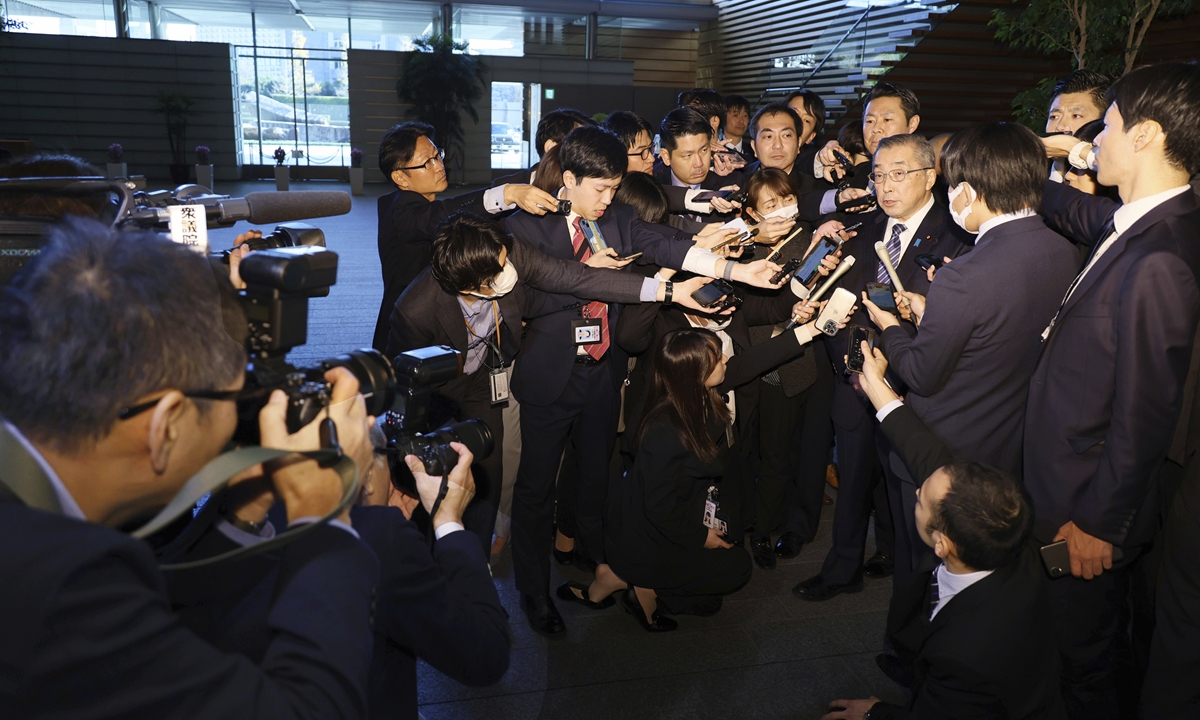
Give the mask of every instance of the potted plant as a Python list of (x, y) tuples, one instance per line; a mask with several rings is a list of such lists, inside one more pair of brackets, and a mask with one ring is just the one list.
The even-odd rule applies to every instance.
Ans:
[(123, 146), (119, 143), (112, 143), (108, 148), (108, 152), (110, 161), (107, 163), (106, 174), (109, 179), (122, 178), (128, 177), (127, 164), (123, 160)]
[(353, 195), (363, 195), (364, 172), (362, 167), (363, 151), (358, 148), (352, 148), (350, 154), (351, 166), (349, 170), (350, 181)]
[(155, 112), (164, 115), (171, 154), (170, 176), (173, 182), (180, 185), (189, 181), (190, 169), (186, 156), (186, 133), (188, 121), (194, 101), (181, 93), (160, 91), (155, 98)]
[(287, 158), (287, 152), (281, 147), (277, 147), (273, 154), (276, 164), (274, 171), (276, 186), (277, 191), (287, 191), (289, 188), (290, 174), (290, 168), (283, 164)]
[(464, 136), (461, 114), (465, 113), (476, 124), (479, 120), (474, 104), (483, 97), (487, 67), (479, 57), (467, 53), (468, 45), (464, 42), (455, 42), (451, 35), (434, 34), (426, 38), (413, 39), (414, 51), (405, 57), (400, 76), (396, 83), (397, 95), (402, 102), (411, 106), (406, 113), (410, 118), (432, 125), (436, 132), (436, 142), (448, 152), (447, 165), (453, 164), (459, 170), (461, 179)]
[(195, 153), (197, 158), (196, 171), (197, 184), (209, 189), (213, 189), (213, 181), (214, 167), (210, 162), (210, 155), (211, 151), (209, 147), (204, 145), (200, 145), (195, 148)]

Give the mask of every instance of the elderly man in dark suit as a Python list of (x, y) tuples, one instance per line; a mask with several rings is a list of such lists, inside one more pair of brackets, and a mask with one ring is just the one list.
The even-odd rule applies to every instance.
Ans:
[[(78, 221), (56, 231), (41, 254), (6, 289), (0, 309), (0, 509), (0, 710), (5, 718), (52, 717), (193, 718), (362, 718), (365, 713), (367, 673), (371, 652), (371, 608), (379, 563), (349, 525), (322, 524), (282, 549), (270, 604), (268, 651), (260, 663), (216, 647), (181, 626), (170, 605), (163, 575), (148, 544), (116, 530), (162, 507), (229, 442), (238, 421), (234, 402), (244, 381), (246, 353), (226, 334), (215, 280), (204, 258), (170, 241)], [(325, 516), (336, 508), (343, 492), (339, 475), (297, 455), (299, 462), (274, 469), (269, 481), (284, 499), (289, 522)], [(339, 367), (327, 376), (333, 383), (331, 415), (349, 455), (360, 450), (354, 438), (366, 439), (366, 412), (353, 375)], [(287, 400), (280, 391), (259, 415), (264, 446), (317, 450), (315, 427), (289, 438), (286, 422)], [(104, 322), (78, 322), (81, 317), (104, 318)]]
[(1043, 543), (1065, 540), (1070, 553), (1072, 576), (1052, 583), (1059, 646), (1064, 658), (1064, 685), (1072, 718), (1118, 717), (1118, 682), (1136, 682), (1136, 673), (1117, 670), (1117, 650), (1131, 571), (1153, 537), (1159, 521), (1160, 472), (1172, 440), (1200, 311), (1197, 273), (1200, 269), (1200, 205), (1187, 182), (1200, 165), (1200, 66), (1166, 63), (1129, 72), (1111, 87), (1104, 131), (1096, 139), (1099, 183), (1118, 187), (1121, 204), (1048, 182), (1041, 207), (1049, 225), (1074, 238), (1089, 238), (1096, 248), (1043, 333), (1044, 346), (1030, 385), (1025, 433), (1025, 480), (1038, 510), (1034, 536)]
[(1041, 348), (1040, 333), (1054, 313), (1078, 268), (1078, 257), (1070, 242), (1047, 228), (1037, 213), (1044, 181), (1044, 155), (1040, 141), (1030, 130), (1010, 123), (997, 123), (959, 131), (947, 146), (941, 162), (953, 196), (949, 210), (962, 227), (978, 235), (972, 252), (941, 269), (927, 299), (910, 291), (896, 295), (897, 303), (911, 302), (919, 330), (915, 338), (906, 334), (895, 316), (865, 301), (873, 322), (882, 329), (881, 344), (891, 361), (890, 367), (909, 389), (908, 401), (919, 416), (961, 458), (993, 465), (1019, 478), (1022, 468), (1022, 435), (1028, 383)]
[[(907, 534), (899, 477), (887, 462), (888, 451), (884, 440), (878, 437), (869, 404), (850, 382), (844, 363), (849, 332), (844, 330), (826, 341), (836, 377), (832, 414), (837, 450), (839, 489), (833, 531), (833, 544), (819, 574), (798, 584), (792, 592), (802, 599), (824, 601), (842, 592), (855, 592), (862, 589), (864, 546), (870, 514), (873, 483), (882, 461), (888, 481), (888, 499), (895, 532), (895, 558), (872, 557), (873, 576), (886, 577), (890, 565), (900, 575), (894, 583), (901, 585), (912, 564), (913, 545), (920, 540)], [(890, 283), (889, 275), (875, 251), (875, 242), (884, 242), (904, 288), (925, 294), (931, 282), (915, 257), (924, 254), (955, 258), (969, 251), (968, 234), (954, 224), (945, 208), (937, 202), (932, 192), (935, 178), (932, 147), (920, 136), (902, 134), (880, 140), (875, 158), (876, 164), (904, 173), (899, 182), (881, 174), (874, 187), (881, 208), (864, 216), (857, 236), (843, 246), (844, 255), (855, 257), (855, 265), (841, 278), (839, 285), (859, 297), (869, 282)], [(851, 322), (860, 325), (870, 323), (864, 309)], [(876, 515), (889, 511), (889, 507), (875, 507)], [(906, 322), (910, 333), (916, 329)]]
[(1014, 477), (989, 465), (960, 461), (883, 380), (888, 363), (880, 351), (865, 349), (861, 385), (881, 421), (881, 427), (913, 475), (923, 479), (915, 515), (923, 540), (933, 552), (908, 583), (892, 597), (886, 632), (897, 656), (879, 656), (880, 669), (912, 692), (906, 707), (876, 700), (835, 700), (824, 720), (924, 720), (942, 718), (1065, 720), (1066, 714), (1059, 686), (1060, 664), (1055, 650), (1046, 578), (1036, 551), (1028, 543), (1034, 515), (1026, 492)]
[(479, 215), (497, 214), (520, 207), (528, 212), (541, 213), (556, 209), (557, 203), (552, 196), (528, 184), (505, 184), (441, 200), (435, 196), (448, 188), (444, 163), (444, 150), (435, 147), (433, 127), (419, 122), (405, 122), (390, 129), (384, 134), (379, 151), (379, 168), (398, 189), (394, 192), (380, 197), (378, 203), (378, 246), (384, 285), (384, 292), (372, 345), (382, 352), (387, 344), (388, 319), (398, 297), (429, 262), (429, 245), (440, 222), (456, 212), (469, 212)]
[[(491, 429), (497, 450), (476, 465), (477, 497), (465, 514), (466, 528), (477, 535), (488, 553), (501, 491), (503, 431), (502, 410), (507, 399), (493, 394), (494, 382), (509, 383), (513, 361), (521, 349), (525, 319), (536, 316), (545, 296), (532, 289), (536, 287), (549, 293), (577, 293), (607, 301), (633, 303), (663, 299), (668, 284), (627, 273), (619, 273), (549, 256), (507, 235), (499, 225), (468, 214), (458, 214), (440, 226), (431, 248), (431, 266), (421, 272), (396, 303), (390, 319), (391, 331), (387, 347), (388, 358), (409, 350), (435, 345), (447, 345), (464, 354), (463, 375), (436, 388), (437, 394), (449, 402), (448, 414), (456, 420), (483, 419)], [(696, 306), (689, 294), (708, 280), (699, 278), (678, 285), (678, 301)], [(439, 423), (451, 418), (438, 416), (432, 420)]]

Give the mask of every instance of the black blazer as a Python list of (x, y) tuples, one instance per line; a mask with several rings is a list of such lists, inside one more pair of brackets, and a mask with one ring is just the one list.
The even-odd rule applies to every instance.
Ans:
[[(1122, 234), (1085, 276), (1063, 308), (1044, 346), (1030, 383), (1025, 434), (1025, 481), (1037, 511), (1036, 538), (1047, 541), (1069, 520), (1089, 534), (1119, 546), (1131, 547), (1150, 540), (1157, 526), (1158, 476), (1172, 439), (1200, 312), (1196, 275), (1200, 268), (1200, 208), (1194, 193), (1187, 191), (1157, 206)], [(1084, 194), (1064, 184), (1047, 182), (1041, 210), (1050, 226), (1064, 230), (1064, 234), (1101, 241), (1100, 235), (1117, 206), (1111, 200)]]
[(378, 248), (382, 269), (384, 292), (372, 346), (381, 351), (385, 351), (388, 335), (388, 319), (397, 300), (404, 290), (429, 263), (430, 246), (438, 224), (455, 212), (468, 212), (484, 217), (489, 216), (482, 201), (485, 190), (481, 189), (452, 198), (430, 201), (417, 192), (398, 190), (378, 199)]
[(1020, 478), (1022, 466), (1022, 438), (1028, 383), (1041, 349), (1040, 333), (1054, 314), (1077, 271), (1078, 254), (1070, 242), (1047, 228), (1038, 216), (1009, 221), (978, 237), (973, 250), (938, 271), (936, 282), (930, 287), (926, 312), (915, 339), (898, 326), (881, 333), (882, 348), (894, 373), (909, 387), (906, 400), (927, 425), (962, 458), (994, 465)]
[[(166, 582), (148, 545), (107, 527), (71, 519), (27, 505), (0, 487), (0, 667), (0, 708), (4, 717), (137, 718), (362, 718), (366, 712), (366, 685), (371, 653), (370, 607), (379, 567), (371, 550), (348, 533), (333, 527), (316, 528), (281, 551), (268, 605), (270, 624), (262, 629), (268, 651), (259, 662), (201, 639), (179, 622), (167, 595)], [(6, 480), (16, 475), (49, 487), (32, 457), (0, 425), (0, 473)]]
[[(1018, 558), (957, 594), (930, 620), (930, 581), (938, 559), (929, 557), (906, 585), (894, 594), (889, 611), (886, 633), (900, 660), (903, 678), (913, 692), (907, 708), (882, 703), (872, 708), (872, 717), (919, 720), (941, 719), (1058, 720), (1067, 718), (1059, 684), (1060, 660), (1053, 632), (1046, 577), (1035, 549), (1028, 545)], [(923, 424), (910, 407), (903, 406), (891, 411), (880, 426), (919, 483), (953, 458), (949, 449)]]
[[(576, 348), (572, 340), (571, 322), (582, 318), (582, 307), (590, 301), (604, 298), (585, 295), (548, 295), (534, 291), (526, 291), (535, 293), (535, 317), (528, 319), (523, 343), (524, 357), (516, 364), (511, 385), (514, 393), (523, 404), (545, 406), (554, 402), (563, 391), (573, 370)], [(644, 251), (644, 262), (679, 269), (694, 243), (678, 241), (638, 220), (634, 209), (628, 205), (612, 204), (597, 223), (606, 242), (622, 256)], [(547, 255), (574, 262), (574, 251), (566, 218), (559, 215), (535, 216), (520, 211), (508, 219), (507, 232)], [(609, 351), (614, 387), (625, 378), (627, 355), (614, 341)], [(610, 302), (608, 318), (611, 337), (620, 320), (622, 305)]]
[[(508, 668), (511, 641), (507, 615), (502, 607), (477, 538), (466, 532), (452, 533), (434, 543), (432, 551), (423, 533), (395, 507), (356, 507), (351, 510), (352, 524), (363, 540), (379, 557), (380, 575), (373, 599), (374, 640), (368, 687), (368, 717), (374, 720), (407, 720), (417, 718), (417, 660), (418, 656), (444, 675), (471, 687), (498, 683)], [(257, 662), (269, 652), (270, 601), (277, 585), (278, 557), (270, 553), (239, 562), (237, 573), (222, 565), (171, 574), (169, 585), (171, 599), (184, 624), (215, 644), (235, 650)], [(186, 554), (185, 559), (196, 559), (232, 549), (235, 544), (219, 532), (208, 532)]]

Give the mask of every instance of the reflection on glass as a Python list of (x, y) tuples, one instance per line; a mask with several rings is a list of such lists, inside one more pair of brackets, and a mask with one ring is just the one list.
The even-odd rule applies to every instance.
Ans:
[(116, 37), (116, 32), (112, 2), (103, 0), (75, 0), (71, 1), (53, 0), (7, 0), (5, 14), (11, 19), (22, 24), (13, 32), (100, 37)]
[(516, 169), (526, 166), (524, 160), (527, 154), (523, 123), (524, 109), (524, 87), (523, 83), (503, 82), (492, 82), (491, 87), (491, 168)]

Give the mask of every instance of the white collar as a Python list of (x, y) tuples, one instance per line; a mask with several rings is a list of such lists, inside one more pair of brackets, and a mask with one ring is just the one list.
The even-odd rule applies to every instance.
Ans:
[(1000, 225), (1011, 221), (1036, 215), (1036, 211), (1026, 208), (1018, 211), (997, 216), (981, 224), (978, 231), (979, 238), (991, 230)]
[(86, 521), (86, 517), (57, 474), (33, 444), (11, 423), (3, 421), (7, 430), (37, 462), (54, 490), (61, 509), (63, 516), (77, 520)]
[(904, 224), (907, 233), (915, 234), (935, 202), (932, 193), (926, 203), (911, 216), (907, 220), (901, 221), (895, 218), (889, 217), (889, 221), (886, 230), (888, 230), (896, 224)]
[(1113, 218), (1114, 228), (1118, 235), (1122, 234), (1140, 219), (1162, 203), (1191, 189), (1191, 185), (1183, 185), (1122, 205), (1116, 210)]

